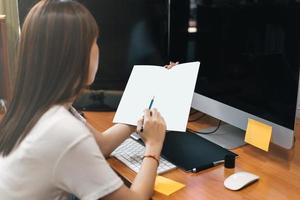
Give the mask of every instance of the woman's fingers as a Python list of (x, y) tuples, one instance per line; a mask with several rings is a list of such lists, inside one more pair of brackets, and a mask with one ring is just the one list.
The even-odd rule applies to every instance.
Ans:
[(180, 63), (179, 62), (175, 62), (175, 63), (170, 61), (169, 65), (165, 65), (165, 68), (170, 69), (176, 65)]
[(138, 120), (137, 125), (137, 126), (136, 130), (138, 133), (141, 132), (143, 125), (143, 123), (144, 119), (142, 118)]
[(146, 121), (150, 119), (151, 115), (151, 111), (149, 109), (145, 109), (147, 110), (144, 110), (144, 121)]
[(153, 119), (157, 119), (158, 115), (158, 112), (156, 108), (153, 108), (151, 111)]

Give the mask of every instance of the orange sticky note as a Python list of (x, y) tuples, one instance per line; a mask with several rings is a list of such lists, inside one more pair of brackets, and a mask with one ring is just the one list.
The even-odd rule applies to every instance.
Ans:
[(245, 138), (245, 142), (246, 142), (263, 150), (267, 151), (269, 150), (269, 146), (272, 134), (272, 127), (268, 125), (257, 121), (252, 119), (248, 119), (248, 123)]
[(155, 182), (154, 190), (158, 192), (168, 196), (173, 193), (179, 190), (184, 187), (185, 187), (185, 185), (176, 181), (160, 176), (157, 176)]

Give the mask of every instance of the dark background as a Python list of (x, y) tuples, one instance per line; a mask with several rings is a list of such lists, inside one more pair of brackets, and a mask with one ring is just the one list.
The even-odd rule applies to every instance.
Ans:
[[(96, 18), (100, 28), (100, 34), (98, 42), (100, 47), (100, 61), (99, 70), (95, 82), (91, 88), (95, 90), (123, 90), (126, 84), (132, 68), (134, 64), (150, 64), (163, 65), (170, 60), (183, 62), (199, 60), (201, 64), (195, 92), (286, 127), (293, 129), (297, 100), (300, 59), (300, 3), (296, 0), (197, 0), (197, 6), (190, 10), (190, 0), (171, 0), (171, 7), (168, 8), (167, 0), (111, 0), (107, 1), (97, 0), (81, 0)], [(19, 6), (21, 22), (29, 8), (37, 1), (31, 0), (21, 0)], [(196, 21), (197, 33), (191, 33), (187, 31), (191, 20)], [(168, 14), (170, 14), (170, 24), (168, 24)]]

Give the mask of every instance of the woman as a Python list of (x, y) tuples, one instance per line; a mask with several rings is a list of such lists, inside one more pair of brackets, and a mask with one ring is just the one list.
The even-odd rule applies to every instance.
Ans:
[[(164, 120), (156, 109), (144, 111), (143, 120), (138, 121), (138, 127), (121, 124), (117, 124), (103, 133), (99, 133), (85, 122), (74, 117), (78, 114), (69, 111), (72, 103), (82, 89), (93, 82), (97, 70), (99, 50), (96, 41), (98, 34), (97, 24), (92, 16), (83, 6), (76, 2), (68, 0), (42, 0), (31, 9), (24, 23), (20, 40), (17, 63), (18, 67), (18, 72), (13, 99), (0, 125), (0, 199), (10, 200), (25, 199), (35, 200), (60, 199), (69, 199), (71, 193), (82, 199), (149, 199), (152, 193), (160, 154), (165, 134), (165, 124)], [(145, 156), (142, 166), (131, 187), (127, 188), (106, 162), (105, 158), (134, 131), (139, 130), (142, 126), (144, 131), (140, 133), (145, 143)]]

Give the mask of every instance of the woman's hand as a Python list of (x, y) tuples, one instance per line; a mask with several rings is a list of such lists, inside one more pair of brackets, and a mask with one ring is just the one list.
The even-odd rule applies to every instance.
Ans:
[[(166, 124), (164, 119), (158, 111), (155, 108), (151, 110), (145, 110), (143, 119), (139, 120), (138, 122), (137, 129), (146, 146), (150, 147), (154, 147), (159, 149), (161, 150), (165, 136), (166, 128)], [(140, 131), (143, 126), (143, 130), (141, 133)]]
[(126, 124), (130, 130), (130, 133), (133, 133), (137, 131), (137, 126), (130, 125)]
[(165, 65), (164, 67), (168, 69), (170, 69), (176, 65), (180, 63), (179, 62), (175, 62), (175, 63), (170, 61), (169, 65)]

